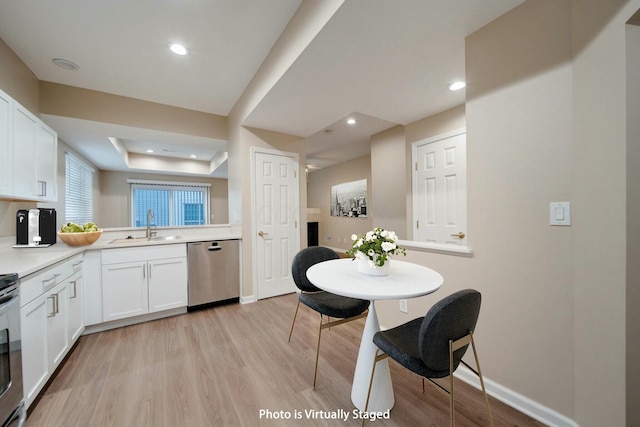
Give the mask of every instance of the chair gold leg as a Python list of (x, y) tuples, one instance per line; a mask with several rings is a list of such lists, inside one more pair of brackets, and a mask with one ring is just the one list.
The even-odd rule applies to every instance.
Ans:
[(485, 400), (485, 404), (488, 412), (490, 422), (490, 426), (493, 427), (494, 425), (492, 414), (489, 402), (488, 397), (482, 375), (476, 348), (474, 339), (473, 338), (473, 333), (470, 332), (471, 338), (471, 342), (475, 360), (476, 366), (478, 373), (478, 375)]
[(288, 342), (291, 342), (290, 341), (294, 327), (298, 311), (300, 305), (300, 301), (298, 299), (298, 301), (295, 312), (288, 339)]
[(449, 376), (450, 382), (450, 388), (449, 392), (450, 400), (450, 423), (451, 427), (455, 427), (455, 401), (454, 394), (453, 361), (453, 352), (454, 354), (453, 345), (453, 341), (449, 340), (449, 362), (450, 372)]
[(313, 389), (315, 390), (316, 386), (317, 372), (318, 369), (319, 353), (321, 339), (321, 335), (323, 327), (323, 316), (321, 313), (320, 318), (320, 324), (318, 334), (317, 348), (315, 366), (314, 376), (313, 383)]

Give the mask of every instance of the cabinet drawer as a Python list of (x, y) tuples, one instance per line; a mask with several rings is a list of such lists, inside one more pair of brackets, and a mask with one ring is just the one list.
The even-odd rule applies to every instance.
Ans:
[(82, 255), (78, 255), (69, 259), (53, 265), (20, 279), (20, 306), (22, 307), (56, 285), (62, 282), (73, 274), (82, 270)]
[(152, 259), (161, 259), (186, 257), (186, 244), (182, 244), (139, 246), (141, 247), (110, 249), (102, 249), (102, 264), (105, 265), (117, 263), (146, 261)]

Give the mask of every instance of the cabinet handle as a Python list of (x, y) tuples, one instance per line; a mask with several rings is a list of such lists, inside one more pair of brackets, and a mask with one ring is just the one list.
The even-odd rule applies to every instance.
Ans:
[(59, 314), (59, 295), (57, 294), (53, 294), (54, 300), (54, 306), (55, 308), (54, 315)]
[(40, 185), (40, 194), (38, 194), (38, 197), (44, 197), (47, 195), (46, 186), (47, 182), (45, 181), (38, 180), (38, 182)]
[(51, 299), (52, 301), (52, 310), (51, 314), (47, 314), (47, 317), (50, 318), (55, 317), (55, 298), (52, 294), (52, 296), (47, 297), (47, 299)]
[[(183, 262), (182, 260), (178, 260), (180, 261), (176, 261), (160, 262), (154, 262), (153, 265), (158, 265), (156, 266), (162, 265), (179, 264)], [(151, 268), (151, 263), (150, 266)]]
[(83, 264), (84, 260), (81, 260), (72, 264), (72, 267), (75, 271), (76, 267), (77, 267)]
[(72, 283), (73, 285), (73, 296), (70, 296), (70, 299), (74, 299), (77, 298), (77, 288), (76, 281), (73, 281), (69, 283)]
[(142, 270), (143, 274), (143, 279), (146, 279), (146, 266), (143, 266)]
[(45, 286), (50, 282), (60, 276), (59, 272), (58, 274), (55, 274), (51, 277), (42, 281), (43, 285), (45, 285)]

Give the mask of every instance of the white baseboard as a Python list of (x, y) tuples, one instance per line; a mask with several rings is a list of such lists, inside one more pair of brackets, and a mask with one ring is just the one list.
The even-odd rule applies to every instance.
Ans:
[(256, 296), (255, 295), (245, 296), (240, 296), (239, 300), (240, 304), (244, 304), (256, 302), (257, 300)]
[[(483, 376), (486, 389), (488, 394), (519, 411), (549, 426), (558, 427), (580, 427), (575, 421), (537, 402), (503, 386)], [(473, 372), (461, 364), (454, 374), (454, 376), (471, 385), (480, 390), (481, 390), (479, 379)]]

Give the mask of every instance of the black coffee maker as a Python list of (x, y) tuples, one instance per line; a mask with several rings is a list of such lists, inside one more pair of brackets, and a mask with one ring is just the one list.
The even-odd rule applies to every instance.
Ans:
[(57, 228), (56, 213), (55, 209), (39, 208), (41, 209), (18, 210), (16, 218), (16, 245), (21, 246), (28, 246), (51, 245), (57, 243)]

